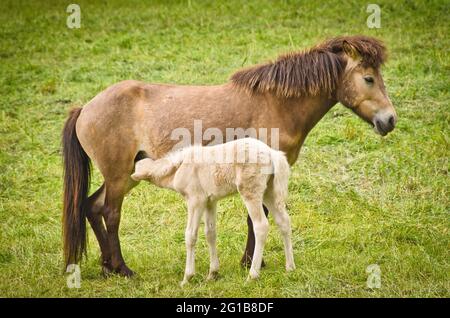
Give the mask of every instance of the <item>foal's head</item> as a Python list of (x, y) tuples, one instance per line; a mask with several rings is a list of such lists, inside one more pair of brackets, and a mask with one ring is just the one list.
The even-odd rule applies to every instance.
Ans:
[(336, 93), (337, 100), (353, 111), (360, 117), (372, 125), (377, 133), (384, 136), (394, 129), (397, 119), (397, 114), (386, 91), (381, 73), (380, 68), (385, 59), (385, 49), (383, 45), (375, 39), (366, 37), (348, 37), (339, 42), (339, 39), (329, 41), (330, 49), (335, 51), (345, 60), (345, 68), (342, 73), (340, 82), (337, 86)]

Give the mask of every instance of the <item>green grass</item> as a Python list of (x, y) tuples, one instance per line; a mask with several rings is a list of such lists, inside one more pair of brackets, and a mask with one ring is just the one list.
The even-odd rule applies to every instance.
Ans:
[[(68, 1), (9, 1), (0, 3), (0, 296), (99, 297), (204, 297), (317, 297), (446, 297), (450, 297), (449, 168), (449, 18), (450, 8), (448, 1), (378, 1), (382, 10), (382, 29), (367, 29), (366, 1), (332, 1), (325, 5), (314, 1), (228, 1), (209, 3), (197, 1), (162, 2), (114, 1), (78, 1), (82, 11), (82, 29), (67, 29), (66, 22)], [(281, 240), (273, 225), (265, 252), (266, 266), (258, 282), (245, 283), (247, 272), (238, 265), (246, 236), (245, 209), (238, 196), (222, 201), (219, 207), (218, 242), (222, 276), (215, 282), (206, 282), (208, 256), (203, 232), (198, 243), (197, 274), (192, 283), (182, 290), (179, 286), (184, 267), (184, 230), (186, 215), (184, 203), (177, 194), (145, 184), (134, 189), (125, 200), (120, 232), (125, 260), (139, 274), (135, 279), (102, 278), (98, 264), (99, 248), (90, 229), (88, 260), (82, 263), (82, 288), (67, 289), (62, 269), (61, 232), (62, 165), (60, 155), (60, 133), (69, 108), (82, 105), (107, 86), (124, 79), (136, 79), (151, 82), (198, 84), (222, 83), (238, 68), (274, 58), (280, 53), (309, 46), (336, 35), (361, 33), (382, 38), (390, 50), (390, 59), (384, 69), (385, 82), (399, 116), (398, 128), (386, 138), (381, 138), (342, 105), (334, 107), (311, 133), (293, 170), (290, 185), (289, 207), (293, 225), (293, 237), (297, 270), (286, 275)], [(372, 290), (366, 287), (366, 266), (378, 263), (382, 272), (382, 287)], [(96, 170), (92, 188), (102, 183)]]

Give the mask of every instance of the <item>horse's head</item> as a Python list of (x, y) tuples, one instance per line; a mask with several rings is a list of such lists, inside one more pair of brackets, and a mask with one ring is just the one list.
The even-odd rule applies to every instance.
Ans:
[(397, 114), (387, 93), (384, 84), (380, 69), (384, 56), (384, 47), (378, 43), (371, 43), (380, 46), (370, 48), (371, 52), (367, 52), (361, 53), (355, 45), (347, 41), (343, 41), (341, 55), (346, 61), (346, 66), (342, 76), (342, 80), (337, 89), (337, 100), (349, 108), (365, 121), (373, 125), (375, 131), (381, 135), (384, 136), (393, 130), (397, 121)]

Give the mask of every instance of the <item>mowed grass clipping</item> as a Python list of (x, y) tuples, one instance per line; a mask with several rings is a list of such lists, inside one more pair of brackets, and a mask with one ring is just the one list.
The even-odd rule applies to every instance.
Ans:
[[(66, 28), (67, 1), (6, 1), (0, 4), (0, 296), (53, 297), (370, 297), (450, 297), (449, 234), (449, 22), (449, 1), (377, 1), (381, 8), (381, 29), (368, 29), (367, 1), (216, 1), (149, 1), (77, 1), (81, 8), (81, 29)], [(103, 278), (98, 264), (99, 248), (90, 227), (88, 257), (81, 265), (81, 289), (68, 289), (63, 271), (61, 230), (62, 190), (61, 131), (69, 108), (84, 104), (109, 85), (125, 79), (182, 84), (214, 84), (226, 82), (229, 76), (239, 68), (276, 58), (278, 54), (311, 46), (329, 37), (347, 34), (365, 34), (383, 39), (390, 51), (390, 59), (383, 70), (386, 86), (399, 115), (398, 128), (384, 139), (376, 135), (370, 127), (341, 105), (336, 105), (310, 134), (293, 169), (289, 187), (289, 208), (292, 221), (294, 250), (297, 271), (285, 274), (282, 242), (273, 222), (264, 255), (267, 265), (257, 282), (245, 283), (248, 271), (239, 266), (246, 236), (246, 211), (238, 196), (221, 201), (218, 211), (218, 243), (221, 265), (219, 281), (207, 282), (208, 256), (204, 235), (201, 230), (197, 251), (197, 275), (187, 287), (179, 288), (185, 261), (184, 236), (186, 209), (182, 198), (175, 193), (142, 183), (126, 197), (123, 207), (120, 234), (124, 258), (137, 275), (133, 280), (119, 277)], [(366, 267), (377, 263), (381, 270), (381, 289), (368, 289)], [(92, 184), (92, 192), (102, 183), (101, 177), (96, 169)]]

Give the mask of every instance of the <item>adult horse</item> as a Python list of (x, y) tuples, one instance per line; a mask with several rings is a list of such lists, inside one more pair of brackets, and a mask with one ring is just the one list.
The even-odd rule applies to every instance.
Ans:
[[(174, 129), (182, 127), (192, 132), (194, 128), (194, 120), (201, 120), (203, 129), (214, 127), (225, 134), (226, 128), (279, 128), (279, 148), (285, 152), (291, 165), (296, 161), (301, 147), (309, 132), (334, 104), (340, 102), (374, 127), (379, 134), (384, 135), (394, 129), (397, 118), (394, 108), (386, 92), (380, 70), (386, 56), (383, 44), (374, 38), (362, 36), (350, 36), (331, 39), (310, 49), (281, 56), (275, 61), (241, 70), (232, 75), (230, 83), (214, 86), (191, 86), (150, 84), (137, 81), (125, 81), (111, 86), (99, 94), (83, 107), (72, 110), (63, 130), (64, 175), (64, 201), (63, 224), (65, 265), (79, 262), (86, 249), (86, 217), (92, 227), (100, 246), (104, 273), (115, 272), (129, 277), (134, 273), (127, 267), (122, 256), (118, 234), (123, 198), (137, 183), (130, 178), (136, 160), (148, 156), (154, 159), (162, 157), (178, 142), (170, 137)], [(94, 193), (88, 197), (91, 158), (104, 177), (104, 184)], [(242, 262), (247, 264), (253, 256), (254, 244), (253, 224), (248, 218), (248, 235), (246, 248)]]

